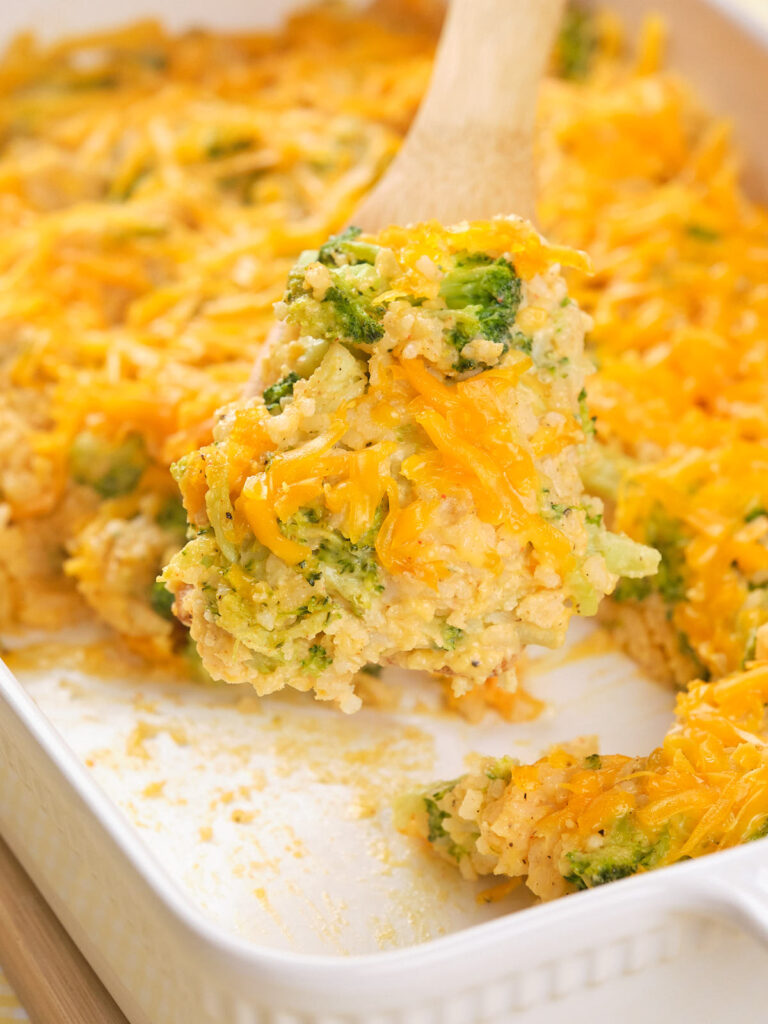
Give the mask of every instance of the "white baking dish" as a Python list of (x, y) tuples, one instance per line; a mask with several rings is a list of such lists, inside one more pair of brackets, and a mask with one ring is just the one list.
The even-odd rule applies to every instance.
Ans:
[[(159, 757), (124, 761), (103, 757), (90, 774), (81, 761), (99, 745), (113, 753), (141, 719), (162, 733), (182, 718), (191, 730), (205, 716), (252, 736), (251, 774), (271, 737), (284, 728), (275, 718), (307, 722), (303, 736), (337, 735), (342, 748), (357, 729), (386, 743), (401, 729), (419, 729), (435, 747), (433, 762), (402, 767), (401, 775), (427, 778), (461, 770), (463, 754), (474, 748), (530, 756), (552, 741), (598, 731), (604, 749), (646, 750), (661, 737), (672, 696), (644, 680), (617, 654), (570, 660), (532, 682), (558, 712), (526, 726), (474, 726), (414, 711), (364, 713), (337, 726), (337, 713), (296, 700), (266, 702), (269, 715), (233, 718), (236, 693), (172, 692), (159, 684), (141, 684), (142, 701), (134, 701), (137, 683), (104, 683), (54, 671), (32, 674), (23, 686), (0, 665), (0, 829), (133, 1024), (497, 1024), (513, 1020), (546, 1022), (622, 1012), (622, 1021), (764, 1021), (764, 960), (759, 946), (733, 930), (744, 925), (759, 941), (768, 942), (768, 847), (764, 842), (507, 915), (505, 904), (477, 908), (470, 887), (402, 841), (389, 862), (367, 871), (367, 810), (352, 829), (344, 826), (345, 779), (333, 786), (283, 779), (311, 855), (296, 860), (275, 899), (292, 886), (320, 900), (327, 895), (340, 921), (321, 929), (304, 920), (306, 903), (293, 907), (290, 937), (269, 928), (271, 889), (245, 890), (260, 873), (241, 872), (243, 848), (263, 837), (249, 832), (237, 851), (225, 835), (218, 861), (189, 825), (215, 787), (209, 771), (195, 775), (195, 741), (156, 739)], [(673, 60), (699, 84), (710, 103), (732, 113), (750, 154), (751, 181), (768, 181), (768, 53), (734, 21), (698, 0), (671, 0), (663, 6), (674, 36)], [(273, 22), (288, 3), (219, 2), (214, 13), (200, 2), (114, 2), (94, 13), (88, 0), (38, 0), (23, 9), (0, 8), (0, 34), (32, 23), (54, 33), (156, 12), (176, 24), (198, 20), (229, 26)], [(139, 788), (159, 771), (179, 800), (135, 808)], [(390, 914), (378, 944), (401, 947), (372, 953), (371, 915), (377, 909)], [(365, 840), (352, 857), (345, 845), (358, 827)], [(624, 0), (630, 20), (651, 5)], [(418, 868), (426, 896), (404, 880)], [(248, 807), (269, 801), (270, 790), (256, 790)], [(687, 979), (684, 1000), (674, 994), (674, 978)], [(236, 855), (242, 857), (228, 884), (227, 871)], [(724, 976), (731, 976), (733, 991), (719, 991)], [(78, 686), (86, 690), (80, 704), (70, 699)], [(412, 867), (401, 863), (410, 848)], [(361, 757), (358, 771), (372, 770)]]

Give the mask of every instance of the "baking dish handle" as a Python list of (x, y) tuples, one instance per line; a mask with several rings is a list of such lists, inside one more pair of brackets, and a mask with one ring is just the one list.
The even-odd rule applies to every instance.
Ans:
[(713, 865), (711, 870), (703, 871), (694, 878), (687, 879), (679, 895), (683, 895), (686, 909), (707, 910), (742, 927), (768, 948), (768, 863), (756, 866), (754, 858), (750, 857), (730, 865), (724, 871), (721, 865)]

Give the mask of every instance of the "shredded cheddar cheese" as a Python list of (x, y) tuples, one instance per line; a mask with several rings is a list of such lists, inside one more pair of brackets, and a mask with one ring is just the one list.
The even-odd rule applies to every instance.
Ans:
[[(0, 620), (4, 629), (58, 624), (86, 613), (72, 593), (73, 582), (95, 616), (104, 616), (85, 579), (101, 573), (108, 588), (121, 585), (106, 564), (107, 539), (90, 545), (87, 563), (80, 531), (107, 530), (97, 482), (72, 469), (72, 453), (84, 431), (94, 435), (118, 459), (126, 437), (143, 439), (147, 473), (124, 481), (143, 496), (174, 491), (168, 466), (211, 440), (216, 410), (240, 394), (269, 326), (288, 271), (299, 252), (340, 228), (396, 150), (429, 76), (433, 39), (413, 26), (395, 31), (365, 17), (327, 9), (297, 15), (277, 34), (192, 32), (174, 37), (153, 21), (42, 45), (29, 33), (12, 42), (0, 63), (0, 319), (2, 404), (0, 411)], [(147, 564), (148, 587), (131, 597), (144, 602), (150, 636), (169, 628), (150, 608), (151, 582), (162, 564)], [(123, 634), (135, 633), (135, 617), (108, 617)], [(170, 548), (183, 539), (168, 533)]]

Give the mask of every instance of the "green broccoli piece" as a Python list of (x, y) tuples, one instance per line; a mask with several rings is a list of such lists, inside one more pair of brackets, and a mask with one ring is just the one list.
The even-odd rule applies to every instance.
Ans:
[(657, 575), (649, 579), (667, 603), (676, 603), (684, 598), (686, 589), (685, 578), (685, 550), (689, 541), (679, 521), (671, 519), (659, 511), (649, 522), (646, 533), (646, 543), (658, 550), (662, 556)]
[(561, 864), (561, 874), (578, 889), (592, 888), (634, 874), (640, 870), (654, 867), (667, 851), (669, 844), (669, 834), (665, 832), (653, 843), (632, 823), (631, 816), (627, 815), (619, 819), (606, 837), (602, 846), (591, 852), (570, 851), (564, 858), (567, 866)]
[[(472, 336), (480, 335), (492, 341), (508, 346), (509, 337), (522, 296), (522, 285), (513, 265), (502, 257), (494, 260), (485, 253), (458, 253), (453, 269), (443, 277), (439, 293), (449, 309), (466, 311), (479, 327)], [(465, 319), (457, 324), (458, 328), (471, 329), (471, 319)]]
[(421, 799), (427, 815), (427, 839), (431, 844), (436, 845), (448, 856), (458, 862), (468, 851), (454, 842), (444, 826), (444, 821), (451, 816), (449, 812), (440, 807), (440, 801), (455, 788), (459, 780), (457, 779), (444, 784), (440, 784), (441, 788), (424, 793)]
[(584, 768), (591, 770), (600, 770), (602, 767), (602, 760), (599, 754), (594, 753), (584, 758)]
[(380, 249), (376, 244), (358, 241), (361, 231), (359, 227), (351, 226), (343, 232), (330, 238), (318, 249), (317, 260), (324, 265), (332, 268), (347, 265), (355, 265), (360, 263), (373, 264)]
[(486, 777), (491, 781), (500, 779), (505, 782), (510, 782), (512, 770), (518, 763), (515, 759), (505, 755), (492, 762), (485, 770)]
[(443, 623), (441, 627), (442, 633), (442, 649), (449, 651), (453, 651), (458, 643), (464, 638), (464, 630), (446, 623)]
[(113, 442), (89, 431), (83, 431), (74, 438), (70, 451), (70, 471), (75, 482), (92, 487), (102, 498), (110, 498), (129, 493), (134, 490), (149, 463), (149, 458), (144, 440), (138, 433), (129, 433), (122, 442)]
[(179, 496), (172, 496), (165, 501), (158, 512), (155, 518), (158, 525), (171, 532), (185, 534), (187, 526), (187, 519), (185, 509)]
[(768, 836), (768, 816), (757, 828), (747, 837), (746, 842), (754, 841)]
[(595, 421), (596, 417), (591, 416), (589, 410), (587, 402), (587, 393), (585, 388), (582, 388), (578, 396), (580, 422), (586, 436), (591, 437), (596, 434)]
[(768, 511), (765, 507), (758, 505), (750, 510), (744, 517), (745, 524), (753, 521), (761, 516), (768, 515)]
[(641, 602), (654, 592), (654, 587), (650, 578), (630, 579), (626, 578), (622, 578), (617, 585), (611, 596), (613, 600), (620, 603), (632, 601)]
[(428, 833), (427, 838), (430, 843), (450, 838), (442, 825), (443, 821), (450, 816), (448, 812), (439, 807), (439, 801), (454, 789), (459, 780), (453, 780), (444, 784), (439, 788), (423, 795), (423, 801), (428, 817)]
[[(287, 320), (300, 325), (304, 332), (317, 339), (339, 340), (352, 346), (369, 346), (380, 339), (384, 332), (380, 322), (385, 307), (375, 304), (376, 296), (385, 289), (386, 283), (374, 266), (380, 247), (374, 244), (359, 241), (360, 229), (353, 227), (331, 238), (318, 250), (308, 250), (302, 253), (290, 274), (284, 298), (288, 308)], [(318, 261), (330, 269), (331, 283), (321, 300), (316, 298), (306, 282), (306, 268), (314, 261)]]
[(689, 539), (684, 530), (681, 522), (666, 515), (660, 506), (656, 506), (649, 517), (646, 528), (645, 543), (659, 551), (661, 559), (656, 575), (639, 579), (622, 579), (613, 594), (613, 599), (620, 602), (630, 600), (641, 601), (653, 593), (659, 593), (667, 603), (672, 604), (683, 599), (686, 591), (685, 574), (686, 565), (685, 552)]
[(328, 653), (325, 647), (319, 644), (312, 644), (309, 649), (308, 656), (301, 662), (301, 666), (305, 673), (312, 675), (319, 675), (332, 664), (333, 659)]
[(383, 589), (379, 580), (379, 571), (374, 545), (362, 542), (354, 544), (337, 531), (331, 531), (322, 541), (316, 552), (318, 561), (335, 569), (338, 573), (354, 575), (361, 581), (379, 591)]
[(716, 242), (722, 237), (720, 232), (697, 223), (690, 223), (685, 226), (685, 233), (691, 238), (697, 241), (706, 242)]
[(562, 503), (552, 502), (550, 508), (554, 519), (559, 519), (571, 513), (574, 507)]
[(381, 324), (371, 312), (366, 308), (367, 304), (362, 298), (341, 285), (333, 285), (325, 294), (323, 302), (331, 305), (342, 335), (356, 344), (373, 344), (383, 336), (384, 330)]
[(279, 381), (264, 390), (263, 395), (267, 410), (272, 415), (276, 415), (280, 413), (282, 409), (281, 400), (292, 396), (295, 384), (300, 378), (295, 372), (291, 371)]
[(599, 44), (596, 22), (592, 14), (576, 6), (569, 6), (565, 13), (556, 44), (554, 54), (555, 73), (560, 77), (571, 80), (579, 80), (585, 78), (591, 69)]
[(312, 548), (312, 556), (300, 564), (299, 569), (313, 586), (322, 575), (326, 587), (346, 600), (356, 614), (360, 614), (370, 606), (371, 596), (383, 591), (374, 544), (383, 516), (383, 509), (379, 510), (369, 531), (355, 545), (339, 531), (328, 527), (320, 510), (313, 508), (302, 508), (296, 515), (280, 523), (281, 530), (286, 537)]
[(693, 662), (697, 678), (705, 682), (709, 681), (711, 677), (711, 673), (709, 669), (702, 661), (686, 633), (678, 629), (678, 644), (680, 652)]
[[(448, 812), (441, 809), (438, 805), (435, 798), (431, 797), (424, 797), (424, 804), (428, 817), (428, 832), (427, 839), (431, 844), (438, 840), (449, 839), (448, 835), (443, 826), (443, 821), (449, 816)], [(439, 797), (445, 794), (435, 794)]]
[(289, 277), (289, 286), (284, 298), (289, 308), (287, 320), (299, 324), (304, 332), (318, 339), (338, 340), (352, 347), (372, 345), (383, 336), (384, 330), (380, 322), (385, 307), (373, 305), (381, 282), (373, 267), (366, 263), (359, 263), (339, 267), (331, 271), (333, 283), (319, 302), (305, 287), (304, 269), (298, 266)]
[(174, 617), (172, 610), (172, 606), (174, 601), (174, 595), (166, 589), (165, 584), (159, 580), (153, 583), (150, 592), (150, 606), (155, 613), (168, 620), (173, 621)]
[(225, 132), (213, 131), (204, 151), (205, 158), (216, 160), (231, 156), (248, 150), (252, 148), (254, 140), (250, 137), (233, 135), (228, 137)]

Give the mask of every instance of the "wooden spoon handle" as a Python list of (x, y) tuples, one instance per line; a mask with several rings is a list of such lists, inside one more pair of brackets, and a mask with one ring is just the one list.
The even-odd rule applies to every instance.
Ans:
[(34, 1024), (127, 1024), (126, 1019), (3, 841), (0, 839), (0, 961), (10, 983)]
[(389, 223), (405, 224), (435, 218), (445, 223), (511, 213), (533, 218), (535, 191), (532, 145), (538, 86), (550, 52), (563, 7), (563, 0), (451, 0), (428, 92), (400, 152), (380, 183), (359, 208), (353, 221), (367, 230), (377, 230)]

